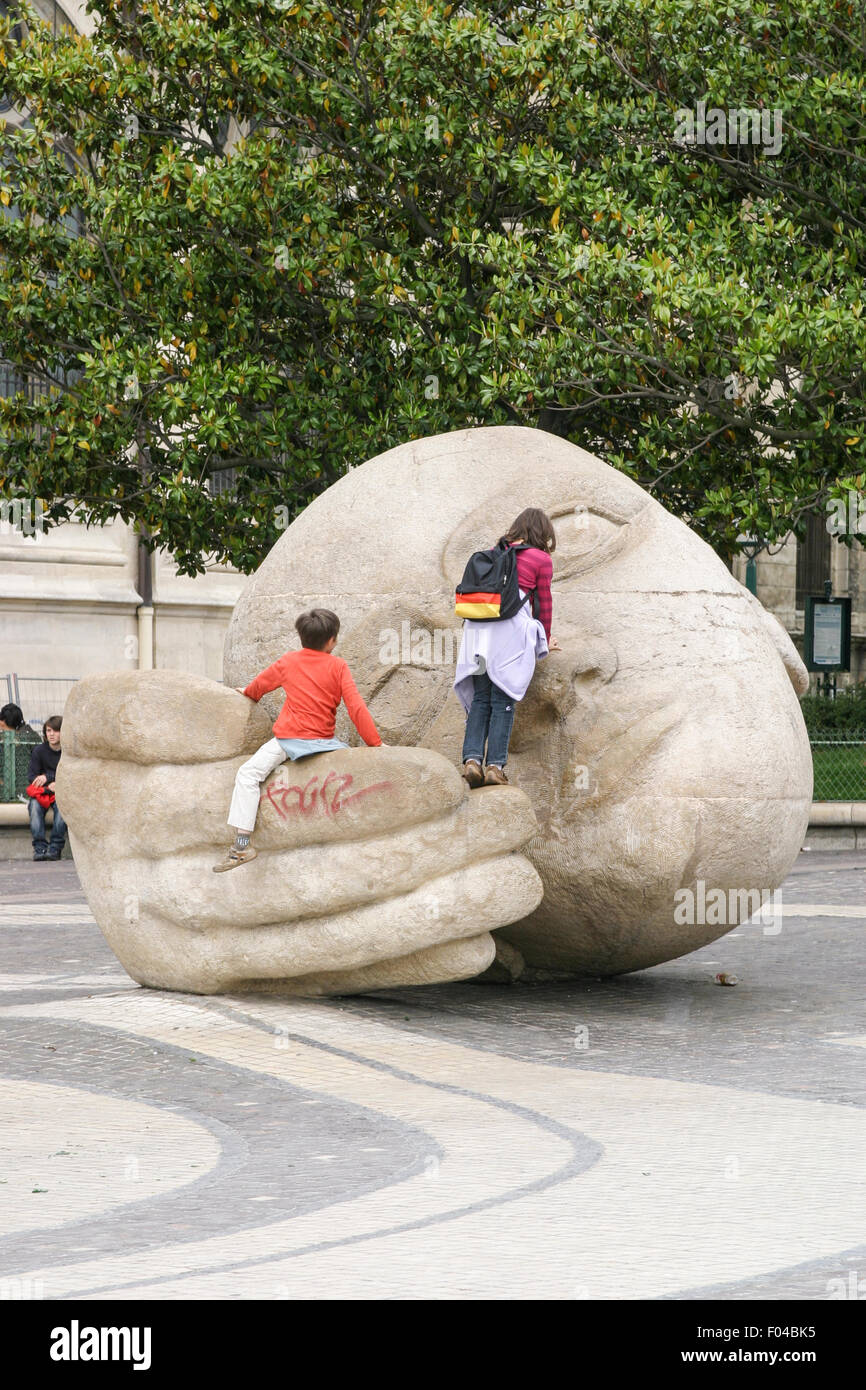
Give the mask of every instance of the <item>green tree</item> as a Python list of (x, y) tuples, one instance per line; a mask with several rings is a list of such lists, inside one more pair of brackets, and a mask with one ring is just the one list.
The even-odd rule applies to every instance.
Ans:
[[(773, 543), (830, 494), (866, 484), (863, 298), (866, 54), (857, 7), (833, 1), (568, 0), (480, 5), (356, 0), (93, 0), (94, 35), (52, 34), (29, 13), (25, 42), (2, 41), (4, 90), (30, 121), (2, 138), (0, 340), (5, 358), (38, 389), (2, 401), (2, 491), (44, 496), (50, 519), (126, 517), (173, 551), (183, 572), (197, 573), (207, 552), (253, 569), (287, 520), (348, 467), (409, 437), (478, 424), (525, 423), (572, 438), (627, 471), (728, 555), (744, 531)], [(728, 111), (781, 112), (781, 146), (688, 138), (681, 115), (701, 102)], [(215, 469), (236, 469), (234, 490), (214, 496), (204, 484)]]

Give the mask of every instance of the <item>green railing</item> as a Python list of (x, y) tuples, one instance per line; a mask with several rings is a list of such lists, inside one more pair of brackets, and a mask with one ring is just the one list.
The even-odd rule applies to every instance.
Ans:
[(23, 797), (25, 788), (29, 784), (28, 770), (30, 757), (34, 744), (22, 741), (12, 731), (0, 731), (0, 803), (7, 803), (17, 801)]
[(814, 772), (814, 788), (813, 797), (815, 801), (866, 801), (866, 731), (845, 731), (843, 735), (818, 734), (810, 735)]

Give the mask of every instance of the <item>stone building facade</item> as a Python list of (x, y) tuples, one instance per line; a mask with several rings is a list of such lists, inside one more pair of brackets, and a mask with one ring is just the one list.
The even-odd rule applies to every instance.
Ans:
[[(228, 567), (213, 565), (195, 579), (180, 575), (168, 554), (140, 555), (137, 536), (126, 524), (116, 521), (104, 527), (86, 527), (71, 521), (43, 534), (24, 535), (0, 523), (0, 601), (0, 703), (18, 694), (27, 720), (43, 719), (52, 713), (61, 713), (69, 683), (87, 674), (112, 669), (167, 667), (221, 679), (224, 634), (245, 577)], [(142, 566), (150, 566), (149, 584), (142, 577)]]

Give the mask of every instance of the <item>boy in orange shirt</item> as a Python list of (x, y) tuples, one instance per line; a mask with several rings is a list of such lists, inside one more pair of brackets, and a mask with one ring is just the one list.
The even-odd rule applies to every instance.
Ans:
[(287, 652), (239, 692), (256, 702), (266, 693), (282, 687), (287, 699), (274, 725), (274, 738), (266, 743), (238, 770), (227, 823), (237, 836), (221, 862), (214, 866), (214, 872), (226, 871), (257, 857), (250, 841), (258, 810), (261, 784), (282, 761), (349, 746), (334, 737), (336, 711), (342, 699), (355, 727), (367, 746), (381, 746), (382, 740), (353, 680), (346, 661), (332, 655), (340, 628), (339, 618), (330, 610), (314, 609), (300, 615), (295, 623), (302, 645), (300, 650)]

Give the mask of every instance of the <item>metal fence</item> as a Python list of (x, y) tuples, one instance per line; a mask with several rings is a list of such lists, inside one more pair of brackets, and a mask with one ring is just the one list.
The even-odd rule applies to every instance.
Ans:
[(27, 741), (13, 731), (0, 731), (0, 803), (8, 803), (18, 801), (27, 801), (25, 790), (30, 781), (29, 772), (29, 763), (32, 750), (41, 740), (41, 733), (37, 741)]
[(52, 715), (62, 715), (68, 695), (77, 680), (73, 677), (28, 677), (12, 673), (0, 677), (0, 696), (5, 683), (5, 695), (0, 703), (12, 702), (21, 708), (25, 721), (41, 735), (43, 722)]
[(810, 736), (814, 771), (814, 788), (813, 797), (815, 801), (866, 801), (866, 732), (853, 731), (837, 737)]

